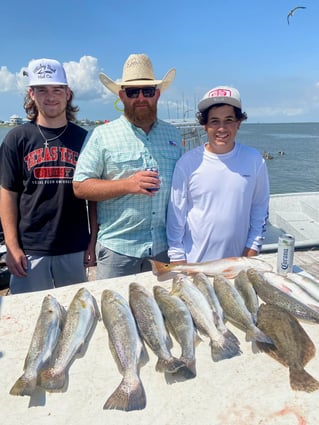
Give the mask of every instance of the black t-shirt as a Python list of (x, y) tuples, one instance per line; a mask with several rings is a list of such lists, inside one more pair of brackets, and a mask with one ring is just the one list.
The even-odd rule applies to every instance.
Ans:
[[(1, 146), (0, 167), (0, 178), (1, 184), (5, 189), (18, 193), (19, 201), (19, 235), (21, 245), (26, 254), (43, 255), (59, 255), (81, 251), (87, 248), (89, 237), (86, 202), (75, 197), (73, 192), (72, 183), (76, 162), (86, 136), (87, 131), (69, 121), (66, 131), (58, 138), (47, 143), (49, 147), (45, 147), (44, 139), (35, 123), (31, 122), (14, 128), (7, 134)], [(53, 138), (61, 133), (63, 129), (40, 128), (47, 139)]]

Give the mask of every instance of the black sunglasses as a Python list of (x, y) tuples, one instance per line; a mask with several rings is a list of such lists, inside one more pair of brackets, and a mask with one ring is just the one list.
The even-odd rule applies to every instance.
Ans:
[(138, 98), (140, 91), (142, 91), (143, 96), (148, 98), (153, 97), (154, 97), (156, 91), (156, 87), (143, 87), (141, 88), (124, 88), (125, 93), (128, 98)]

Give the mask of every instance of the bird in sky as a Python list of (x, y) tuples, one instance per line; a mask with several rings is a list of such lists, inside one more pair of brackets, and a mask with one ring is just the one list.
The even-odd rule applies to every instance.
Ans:
[(297, 6), (295, 7), (291, 10), (290, 11), (288, 15), (287, 16), (287, 20), (289, 26), (290, 23), (290, 19), (293, 15), (296, 10), (299, 9), (306, 9), (306, 7), (302, 6)]

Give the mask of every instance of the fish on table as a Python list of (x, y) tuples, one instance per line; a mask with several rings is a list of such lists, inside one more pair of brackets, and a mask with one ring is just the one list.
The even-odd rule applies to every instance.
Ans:
[(22, 376), (17, 379), (10, 391), (10, 395), (18, 395), (22, 396), (27, 395), (31, 396), (35, 391), (40, 371), (47, 367), (49, 363), (57, 343), (62, 328), (65, 315), (65, 311), (56, 298), (49, 294), (43, 299), (40, 313), (37, 320), (29, 348), (24, 364), (24, 372)]
[(246, 270), (241, 270), (234, 280), (235, 287), (242, 297), (246, 306), (248, 310), (251, 314), (255, 324), (256, 324), (257, 320), (257, 313), (259, 305), (259, 301), (256, 292), (248, 278)]
[(196, 327), (200, 333), (208, 337), (210, 341), (211, 353), (212, 360), (216, 362), (225, 359), (231, 358), (235, 356), (240, 355), (241, 351), (237, 342), (227, 337), (217, 329), (214, 320), (213, 312), (206, 298), (203, 294), (187, 276), (179, 273), (173, 280), (172, 290), (172, 294), (179, 296), (186, 304), (192, 316)]
[(110, 350), (117, 365), (119, 370), (123, 377), (119, 385), (109, 397), (105, 403), (104, 409), (114, 409), (126, 411), (139, 410), (144, 409), (146, 405), (146, 394), (141, 380), (139, 376), (139, 366), (141, 358), (143, 354), (143, 347), (132, 312), (126, 299), (115, 291), (106, 289), (102, 292), (101, 299), (101, 310), (103, 322), (108, 332)]
[(228, 279), (220, 275), (214, 277), (213, 283), (215, 291), (223, 309), (226, 319), (245, 332), (247, 341), (259, 341), (267, 343), (272, 343), (271, 339), (260, 330), (255, 324), (251, 314), (247, 308), (241, 296), (233, 284)]
[(319, 301), (313, 297), (312, 293), (307, 289), (312, 287), (306, 284), (300, 284), (292, 278), (290, 278), (292, 274), (289, 274), (289, 277), (272, 272), (267, 272), (263, 274), (263, 275), (267, 282), (283, 292), (286, 293), (296, 299), (305, 304), (309, 307), (318, 311), (319, 313)]
[(180, 344), (181, 350), (181, 355), (179, 359), (186, 365), (177, 371), (188, 379), (196, 377), (196, 360), (195, 356), (196, 336), (197, 336), (192, 317), (186, 304), (178, 297), (172, 294), (166, 289), (156, 284), (153, 288), (154, 297), (163, 315), (165, 324), (168, 330), (175, 339)]
[(249, 279), (252, 283), (256, 292), (260, 299), (264, 301), (265, 303), (274, 304), (283, 308), (288, 311), (294, 315), (298, 318), (303, 320), (315, 323), (319, 323), (319, 312), (311, 308), (302, 302), (288, 294), (277, 288), (273, 285), (268, 282), (264, 275), (256, 270), (252, 269), (247, 269), (247, 275)]
[(73, 298), (67, 310), (65, 322), (57, 343), (54, 363), (52, 366), (42, 371), (40, 375), (40, 386), (47, 390), (62, 390), (66, 383), (67, 373), (68, 367), (75, 356), (80, 353), (86, 341), (88, 336), (96, 321), (100, 319), (100, 313), (97, 307), (95, 300), (92, 295), (85, 287), (79, 289)]
[(307, 276), (297, 273), (288, 273), (286, 277), (293, 281), (297, 284), (318, 302), (319, 302), (319, 280), (312, 276)]
[(201, 272), (208, 276), (222, 275), (230, 279), (236, 277), (241, 270), (246, 270), (249, 268), (254, 268), (260, 271), (272, 271), (272, 266), (266, 262), (255, 257), (230, 257), (222, 259), (199, 263), (169, 263), (169, 264), (153, 260), (149, 260), (152, 266), (153, 275), (165, 277), (165, 274), (169, 275), (171, 273), (195, 274)]
[(239, 345), (240, 343), (238, 339), (228, 328), (225, 323), (224, 311), (223, 310), (213, 286), (211, 279), (203, 273), (196, 273), (193, 277), (194, 283), (198, 288), (204, 295), (209, 303), (213, 312), (214, 321), (217, 329), (226, 337), (224, 338), (229, 338)]
[(265, 352), (280, 363), (289, 368), (289, 373), (290, 385), (293, 390), (300, 391), (312, 392), (319, 389), (319, 382), (307, 372), (304, 368), (309, 361), (315, 356), (315, 346), (311, 339), (299, 323), (295, 316), (279, 306), (272, 304), (262, 304), (259, 308), (257, 318), (258, 327), (273, 340), (273, 344), (265, 344), (257, 342), (259, 349)]
[(165, 326), (163, 315), (152, 293), (142, 285), (136, 282), (132, 282), (129, 286), (129, 304), (135, 318), (139, 332), (142, 338), (158, 358), (157, 362), (155, 367), (156, 371), (174, 374), (181, 368), (185, 366), (184, 362), (174, 357), (170, 350), (171, 341)]

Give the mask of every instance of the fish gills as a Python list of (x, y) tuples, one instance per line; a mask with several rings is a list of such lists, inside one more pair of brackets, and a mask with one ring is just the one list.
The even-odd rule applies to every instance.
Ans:
[(272, 342), (270, 338), (268, 337), (255, 325), (251, 314), (248, 310), (242, 298), (237, 290), (229, 280), (222, 276), (214, 276), (214, 288), (224, 311), (226, 318), (238, 327), (246, 332), (246, 339), (249, 341), (257, 341), (257, 340), (268, 343)]
[(235, 279), (234, 282), (235, 287), (241, 295), (248, 310), (251, 314), (255, 325), (257, 321), (257, 314), (259, 303), (257, 295), (252, 283), (249, 281), (246, 270), (242, 270)]
[(172, 356), (169, 347), (169, 337), (165, 327), (164, 319), (160, 309), (153, 296), (143, 285), (134, 282), (129, 285), (129, 304), (135, 318), (139, 332), (141, 336), (158, 358), (156, 366), (156, 370), (160, 372), (175, 373), (182, 367), (184, 367), (184, 363), (178, 359)]
[(186, 378), (190, 379), (196, 376), (195, 346), (196, 334), (192, 317), (185, 303), (178, 297), (169, 293), (169, 291), (162, 287), (155, 285), (153, 288), (154, 297), (164, 317), (165, 324), (178, 343), (180, 344), (182, 352), (180, 358), (181, 361), (185, 363), (185, 368), (179, 369), (178, 373), (180, 373)]
[(96, 320), (101, 318), (94, 299), (90, 292), (85, 288), (81, 288), (76, 293), (67, 311), (65, 323), (57, 343), (55, 360), (53, 366), (41, 372), (40, 377), (40, 383), (41, 387), (47, 390), (60, 390), (65, 386), (66, 380), (67, 368), (76, 354), (80, 352)]
[(107, 289), (103, 291), (101, 298), (101, 309), (103, 321), (108, 333), (110, 347), (113, 357), (117, 364), (120, 372), (123, 378), (119, 385), (107, 400), (103, 408), (106, 409), (114, 409), (126, 411), (139, 410), (144, 409), (146, 405), (146, 397), (143, 385), (138, 373), (138, 367), (142, 352), (142, 346), (134, 318), (128, 303), (120, 294), (114, 291)]
[(292, 390), (301, 391), (312, 392), (319, 389), (319, 382), (304, 370), (305, 365), (315, 356), (315, 346), (305, 331), (294, 316), (282, 308), (278, 306), (270, 304), (263, 304), (259, 307), (258, 314), (258, 326), (272, 339), (273, 344), (265, 344), (257, 342), (258, 347), (283, 365), (289, 368), (290, 383)]
[(52, 295), (46, 295), (43, 300), (41, 310), (36, 323), (29, 349), (24, 364), (24, 373), (16, 382), (10, 390), (10, 395), (18, 395), (22, 396), (27, 395), (31, 396), (36, 388), (38, 375), (41, 370), (46, 367), (51, 358), (59, 337), (62, 327), (65, 313), (64, 309)]
[(283, 292), (272, 285), (268, 283), (263, 274), (254, 269), (247, 269), (247, 275), (249, 279), (252, 283), (258, 296), (262, 299), (265, 303), (274, 304), (283, 308), (293, 314), (297, 317), (303, 320), (312, 322), (319, 323), (319, 312), (309, 307), (295, 298)]

